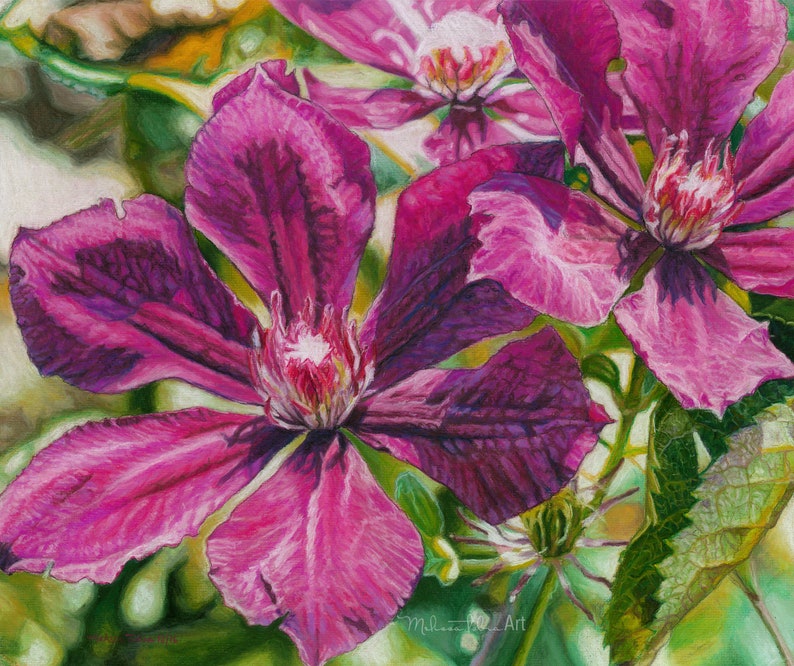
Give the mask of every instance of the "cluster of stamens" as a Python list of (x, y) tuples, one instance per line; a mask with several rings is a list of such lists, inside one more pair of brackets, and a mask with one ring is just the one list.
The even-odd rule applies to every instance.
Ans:
[(483, 46), (476, 50), (468, 46), (462, 47), (462, 57), (456, 57), (452, 48), (448, 47), (434, 49), (420, 58), (419, 71), (427, 86), (440, 94), (462, 102), (470, 100), (487, 84), (493, 80), (503, 67), (509, 55), (509, 49), (505, 42), (501, 41), (494, 45)]
[(332, 429), (343, 424), (372, 379), (374, 366), (367, 352), (360, 346), (355, 322), (348, 322), (346, 312), (337, 313), (331, 306), (326, 306), (319, 315), (313, 304), (307, 303), (303, 311), (286, 323), (279, 296), (274, 295), (271, 310), (273, 322), (271, 328), (258, 330), (255, 334), (251, 358), (252, 370), (258, 390), (263, 399), (266, 412), (273, 422), (287, 429)]
[(643, 199), (643, 215), (646, 228), (662, 245), (669, 249), (690, 251), (707, 248), (718, 238), (723, 228), (732, 223), (739, 213), (740, 207), (736, 202), (734, 179), (734, 159), (727, 146), (722, 157), (709, 145), (702, 160), (690, 165), (688, 161), (688, 134), (684, 131), (678, 136), (668, 136), (647, 183)]

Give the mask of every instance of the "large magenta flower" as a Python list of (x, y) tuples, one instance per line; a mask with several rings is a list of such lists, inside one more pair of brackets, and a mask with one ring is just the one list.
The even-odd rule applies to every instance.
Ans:
[[(496, 180), (472, 194), (474, 209), (493, 218), (480, 237), (485, 246), (474, 256), (472, 278), (487, 274), (499, 280), (519, 300), (547, 313), (588, 327), (604, 320), (614, 305), (617, 321), (651, 369), (686, 407), (710, 408), (718, 413), (768, 379), (794, 376), (794, 365), (770, 343), (767, 325), (752, 320), (713, 280), (717, 270), (744, 289), (794, 298), (794, 229), (759, 226), (794, 208), (794, 74), (780, 81), (767, 107), (751, 121), (734, 157), (727, 141), (758, 86), (775, 67), (786, 38), (786, 11), (776, 0), (572, 0), (561, 4), (535, 0), (509, 0), (502, 8), (518, 65), (544, 96), (570, 153), (591, 169), (593, 191), (602, 202), (538, 176), (511, 175)], [(621, 99), (606, 85), (607, 66), (619, 56), (625, 61), (624, 83), (642, 119), (656, 161), (645, 184), (621, 126)], [(640, 289), (621, 298), (639, 268), (648, 272)]]
[(333, 0), (327, 1), (275, 0), (272, 4), (290, 20), (352, 59), (405, 78), (413, 84), (409, 89), (388, 88), (377, 90), (336, 87), (325, 84), (307, 72), (306, 79), (310, 96), (350, 127), (393, 128), (442, 108), (448, 109), (448, 114), (434, 133), (424, 141), (428, 154), (438, 163), (447, 163), (467, 156), (479, 148), (518, 141), (533, 137), (557, 137), (557, 131), (538, 93), (525, 82), (505, 81), (516, 70), (506, 31), (497, 10), (498, 1), (446, 0)]
[[(559, 175), (562, 153), (555, 145), (495, 149), (429, 175), (412, 185), (400, 199), (391, 263), (383, 290), (360, 330), (346, 317), (358, 264), (373, 223), (375, 192), (366, 145), (317, 107), (297, 96), (297, 84), (278, 62), (240, 76), (216, 97), (216, 113), (199, 132), (187, 163), (187, 217), (229, 257), (270, 307), (271, 325), (264, 328), (210, 271), (181, 213), (153, 195), (127, 202), (121, 219), (109, 201), (66, 218), (41, 231), (21, 230), (14, 244), (11, 262), (11, 298), (31, 357), (44, 374), (57, 374), (85, 390), (119, 392), (159, 379), (178, 378), (235, 401), (259, 407), (256, 414), (223, 413), (203, 408), (109, 420), (76, 428), (38, 455), (0, 498), (0, 567), (6, 571), (46, 571), (63, 580), (112, 581), (126, 561), (181, 542), (242, 489), (249, 493), (207, 539), (210, 575), (227, 603), (255, 623), (267, 624), (279, 618), (307, 663), (316, 664), (349, 649), (386, 624), (410, 594), (422, 570), (423, 550), (417, 530), (379, 487), (352, 442), (354, 436), (418, 466), (449, 487), (485, 520), (500, 521), (544, 500), (566, 483), (596, 439), (598, 426), (574, 360), (553, 330), (508, 345), (477, 369), (443, 370), (429, 367), (483, 337), (526, 327), (535, 315), (488, 279), (466, 284), (467, 261), (477, 246), (465, 196), (501, 168)], [(306, 439), (260, 487), (247, 486), (275, 455), (301, 434)]]

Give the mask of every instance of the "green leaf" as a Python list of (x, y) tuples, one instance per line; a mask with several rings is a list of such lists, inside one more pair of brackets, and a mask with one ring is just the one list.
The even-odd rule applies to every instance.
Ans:
[[(662, 400), (654, 416), (654, 431), (649, 452), (647, 475), (646, 524), (622, 553), (605, 619), (606, 639), (611, 648), (613, 662), (619, 663), (636, 660), (649, 646), (659, 628), (660, 607), (665, 600), (660, 592), (665, 580), (661, 565), (676, 552), (678, 540), (692, 525), (691, 509), (709, 492), (700, 487), (724, 464), (733, 460), (736, 433), (748, 427), (756, 427), (759, 418), (763, 423), (765, 410), (784, 403), (794, 395), (794, 381), (776, 381), (765, 384), (754, 394), (731, 406), (721, 420), (709, 412), (683, 410), (671, 396)], [(710, 457), (710, 467), (705, 470), (703, 482), (697, 468), (704, 452)]]
[(752, 550), (775, 523), (794, 491), (792, 468), (794, 461), (794, 401), (769, 407), (756, 417), (756, 424), (745, 428), (728, 438), (728, 452), (712, 465), (695, 493), (697, 502), (688, 515), (691, 524), (677, 534), (672, 543), (673, 553), (657, 567), (664, 580), (655, 594), (660, 604), (650, 629), (655, 632), (643, 661), (649, 661), (681, 618), (715, 589), (719, 582), (750, 555)]
[(663, 580), (654, 566), (672, 552), (666, 541), (687, 525), (686, 512), (695, 503), (693, 494), (698, 482), (697, 446), (694, 437), (695, 421), (682, 407), (669, 395), (660, 404), (654, 418), (654, 435), (648, 462), (648, 490), (645, 513), (651, 520), (622, 554), (613, 586), (612, 597), (606, 612), (606, 642), (610, 645), (612, 661), (619, 663), (635, 659), (653, 635), (649, 627), (660, 604), (653, 596)]
[(794, 301), (787, 299), (783, 299), (772, 296), (750, 293), (751, 315), (757, 319), (769, 322), (769, 331), (772, 342), (790, 359), (794, 359)]
[(622, 395), (622, 388), (620, 382), (620, 371), (616, 363), (610, 358), (602, 354), (593, 354), (584, 358), (581, 364), (581, 368), (583, 376), (595, 379), (608, 387), (616, 397)]

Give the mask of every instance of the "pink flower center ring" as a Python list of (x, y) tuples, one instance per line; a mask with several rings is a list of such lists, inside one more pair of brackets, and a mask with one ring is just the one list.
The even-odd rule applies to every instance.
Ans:
[(418, 47), (418, 58), (416, 78), (433, 91), (455, 102), (468, 102), (477, 97), (483, 98), (497, 87), (513, 69), (514, 65), (506, 34), (503, 27), (484, 18), (467, 12), (452, 12), (432, 25)]
[(724, 228), (735, 220), (742, 208), (736, 204), (736, 190), (733, 177), (734, 159), (726, 146), (721, 167), (719, 155), (713, 152), (711, 144), (706, 150), (703, 159), (690, 165), (688, 161), (688, 136), (686, 131), (682, 131), (679, 136), (669, 135), (649, 178), (643, 198), (643, 217), (646, 227), (653, 237), (667, 248), (688, 251), (705, 249), (715, 242)]
[(303, 311), (289, 323), (285, 324), (279, 295), (275, 293), (272, 300), (273, 326), (266, 330), (257, 329), (254, 334), (254, 347), (251, 351), (252, 370), (255, 384), (264, 401), (266, 412), (274, 422), (287, 429), (333, 429), (343, 424), (372, 380), (374, 373), (374, 361), (368, 349), (360, 347), (355, 322), (346, 322), (346, 312), (337, 312), (330, 306), (326, 306), (315, 326), (317, 307), (308, 301)]

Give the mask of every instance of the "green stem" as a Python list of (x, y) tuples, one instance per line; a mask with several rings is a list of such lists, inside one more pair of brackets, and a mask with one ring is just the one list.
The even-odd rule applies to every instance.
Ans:
[(787, 666), (794, 666), (794, 657), (771, 613), (764, 602), (757, 589), (753, 564), (747, 561), (734, 570), (732, 574), (732, 580), (742, 591), (753, 606), (769, 633), (775, 644), (782, 659)]
[(523, 637), (511, 666), (526, 666), (532, 648), (539, 632), (543, 619), (556, 586), (556, 576), (552, 571), (547, 569), (545, 578), (528, 620), (528, 627)]

